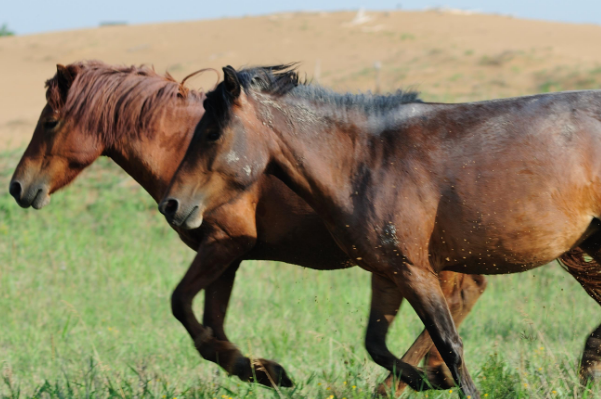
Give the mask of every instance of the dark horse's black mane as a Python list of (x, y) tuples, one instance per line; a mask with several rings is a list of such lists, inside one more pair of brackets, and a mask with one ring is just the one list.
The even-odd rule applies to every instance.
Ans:
[[(312, 84), (300, 78), (294, 64), (279, 65), (247, 68), (236, 71), (237, 78), (245, 92), (256, 92), (277, 97), (282, 97), (286, 95), (342, 109), (359, 109), (368, 114), (382, 114), (395, 109), (404, 104), (413, 103), (422, 103), (418, 92), (401, 90), (385, 95), (376, 95), (369, 92), (357, 94), (345, 93), (339, 93), (316, 84)], [(211, 113), (218, 121), (224, 122), (228, 119), (229, 109), (233, 100), (221, 82), (214, 90), (208, 93), (204, 105), (206, 111)]]

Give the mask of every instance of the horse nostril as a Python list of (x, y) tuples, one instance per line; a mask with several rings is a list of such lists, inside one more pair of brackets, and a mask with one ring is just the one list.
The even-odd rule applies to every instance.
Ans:
[(20, 200), (22, 192), (22, 187), (20, 182), (16, 181), (12, 181), (10, 185), (9, 190), (10, 193), (17, 201)]
[(163, 201), (159, 207), (159, 211), (164, 215), (168, 217), (170, 217), (174, 216), (177, 211), (179, 206), (179, 202), (178, 200), (173, 198), (170, 198), (164, 201)]

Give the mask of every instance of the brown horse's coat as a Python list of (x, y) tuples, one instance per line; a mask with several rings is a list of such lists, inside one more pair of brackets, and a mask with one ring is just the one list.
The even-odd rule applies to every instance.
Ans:
[[(47, 203), (50, 194), (72, 181), (77, 174), (101, 155), (109, 156), (146, 189), (156, 201), (161, 197), (184, 154), (196, 125), (204, 111), (201, 105), (204, 94), (187, 89), (169, 77), (158, 76), (151, 68), (115, 67), (96, 62), (58, 66), (57, 76), (47, 82), (47, 101), (31, 141), (13, 177), (10, 191), (22, 206), (40, 207)], [(252, 377), (251, 360), (243, 356), (228, 340), (223, 327), (225, 314), (237, 268), (243, 259), (276, 260), (322, 270), (345, 268), (355, 264), (336, 245), (322, 222), (307, 204), (277, 179), (262, 175), (257, 184), (233, 201), (218, 208), (206, 218), (202, 227), (195, 230), (175, 229), (186, 244), (198, 252), (185, 277), (174, 292), (172, 300), (174, 314), (187, 329), (201, 354), (206, 358), (221, 365), (229, 372), (247, 380)], [(457, 323), (462, 321), (484, 289), (487, 281), (481, 276), (470, 276), (449, 272), (440, 275), (442, 285)], [(385, 337), (391, 320), (389, 314), (396, 314), (403, 297), (396, 296), (387, 309), (374, 305), (371, 314), (374, 324), (368, 341), (376, 348), (385, 348)], [(260, 382), (270, 384), (265, 367), (273, 379), (281, 378), (284, 385), (289, 384), (283, 369), (275, 362), (257, 359), (263, 365), (254, 371)], [(427, 332), (422, 334), (403, 359), (416, 365), (432, 346)], [(192, 300), (201, 288), (206, 291), (203, 326), (196, 320), (191, 307)], [(429, 362), (431, 373), (439, 369), (445, 374), (439, 354), (433, 349)]]
[[(341, 95), (315, 86), (299, 84), (297, 74), (283, 66), (236, 71), (230, 67), (224, 68), (224, 80), (205, 100), (206, 111), (160, 208), (170, 222), (186, 227), (199, 227), (204, 213), (241, 194), (265, 173), (273, 174), (285, 182), (317, 211), (340, 247), (362, 267), (373, 273), (373, 300), (385, 307), (399, 294), (408, 299), (424, 323), (462, 392), (473, 398), (480, 397), (464, 364), (462, 345), (438, 282), (438, 273), (447, 270), (484, 274), (521, 272), (550, 262), (579, 245), (594, 257), (601, 253), (601, 91), (561, 93), (467, 104), (427, 104), (411, 101), (407, 93), (389, 96)], [(378, 364), (398, 372), (399, 377), (416, 389), (446, 386), (435, 378), (425, 379), (415, 368), (367, 344), (367, 349)], [(599, 359), (599, 341), (588, 339), (587, 348)], [(227, 156), (235, 152), (240, 162), (229, 162)], [(590, 277), (599, 280), (598, 270)]]

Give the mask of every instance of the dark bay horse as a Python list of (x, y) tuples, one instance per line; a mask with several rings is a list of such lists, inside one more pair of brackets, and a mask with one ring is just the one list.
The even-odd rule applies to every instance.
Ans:
[[(21, 206), (40, 208), (49, 202), (50, 194), (71, 182), (81, 171), (102, 155), (109, 156), (140, 184), (158, 202), (185, 153), (197, 123), (203, 114), (203, 94), (186, 88), (171, 78), (158, 75), (151, 68), (117, 67), (97, 62), (87, 62), (58, 67), (56, 75), (47, 82), (47, 104), (43, 110), (31, 141), (13, 176), (9, 191)], [(263, 175), (255, 185), (234, 201), (225, 204), (206, 216), (203, 226), (195, 230), (176, 229), (182, 240), (198, 254), (172, 296), (173, 313), (188, 331), (201, 355), (244, 380), (251, 380), (254, 372), (259, 382), (270, 385), (269, 377), (286, 385), (291, 384), (284, 371), (277, 363), (262, 359), (248, 360), (228, 339), (224, 330), (224, 320), (236, 272), (241, 261), (247, 259), (275, 260), (320, 270), (331, 270), (349, 267), (355, 264), (335, 243), (321, 221), (309, 206), (276, 178)], [(445, 272), (439, 277), (456, 322), (460, 324), (487, 285), (484, 277)], [(445, 375), (448, 371), (425, 331), (402, 359), (414, 365), (430, 350), (428, 369)], [(203, 325), (196, 320), (191, 308), (192, 300), (202, 288), (206, 291)], [(380, 319), (379, 308), (373, 307), (371, 319)], [(373, 337), (375, 346), (385, 339), (385, 335)], [(388, 321), (382, 317), (381, 325), (387, 325)], [(386, 383), (389, 387), (394, 378), (390, 377)], [(253, 362), (262, 366), (253, 370)]]
[[(243, 193), (265, 174), (276, 175), (314, 208), (345, 253), (373, 275), (372, 309), (378, 309), (378, 317), (394, 318), (401, 297), (407, 298), (425, 325), (464, 396), (476, 398), (480, 397), (463, 360), (463, 347), (439, 283), (440, 273), (446, 270), (483, 274), (513, 273), (530, 269), (563, 257), (566, 266), (599, 302), (601, 235), (601, 91), (571, 92), (465, 104), (418, 103), (410, 93), (382, 96), (341, 94), (300, 82), (296, 71), (284, 66), (238, 70), (224, 68), (224, 81), (206, 96), (205, 113), (160, 208), (170, 222), (184, 228), (198, 228), (210, 211)], [(376, 363), (394, 372), (414, 389), (442, 388), (440, 384), (373, 343), (371, 337), (387, 327), (371, 316), (365, 345)], [(587, 340), (581, 374), (591, 378), (599, 368), (599, 328)], [(585, 263), (582, 250), (597, 261)]]

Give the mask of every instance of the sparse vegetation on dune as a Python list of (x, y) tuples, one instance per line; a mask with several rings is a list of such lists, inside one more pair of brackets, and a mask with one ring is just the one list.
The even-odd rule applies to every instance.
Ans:
[[(71, 32), (54, 32), (42, 35), (26, 35), (5, 38), (0, 45), (3, 61), (0, 85), (4, 91), (21, 93), (0, 100), (0, 139), (5, 147), (16, 148), (25, 144), (36, 120), (43, 95), (40, 84), (51, 76), (57, 64), (92, 58), (115, 64), (153, 64), (158, 71), (169, 71), (179, 79), (199, 69), (210, 67), (218, 69), (225, 65), (239, 66), (274, 64), (297, 61), (309, 78), (340, 91), (374, 91), (377, 79), (383, 92), (409, 87), (421, 91), (425, 99), (435, 101), (471, 101), (577, 88), (598, 88), (596, 77), (586, 75), (601, 65), (598, 44), (601, 40), (601, 28), (591, 25), (577, 25), (525, 20), (491, 15), (455, 15), (438, 11), (422, 12), (392, 11), (388, 12), (366, 12), (358, 16), (357, 12), (315, 13), (291, 13), (241, 18), (232, 23), (231, 19), (155, 25), (114, 26)], [(193, 87), (213, 88), (215, 75), (204, 74), (188, 82)], [(377, 74), (374, 65), (382, 66)]]

